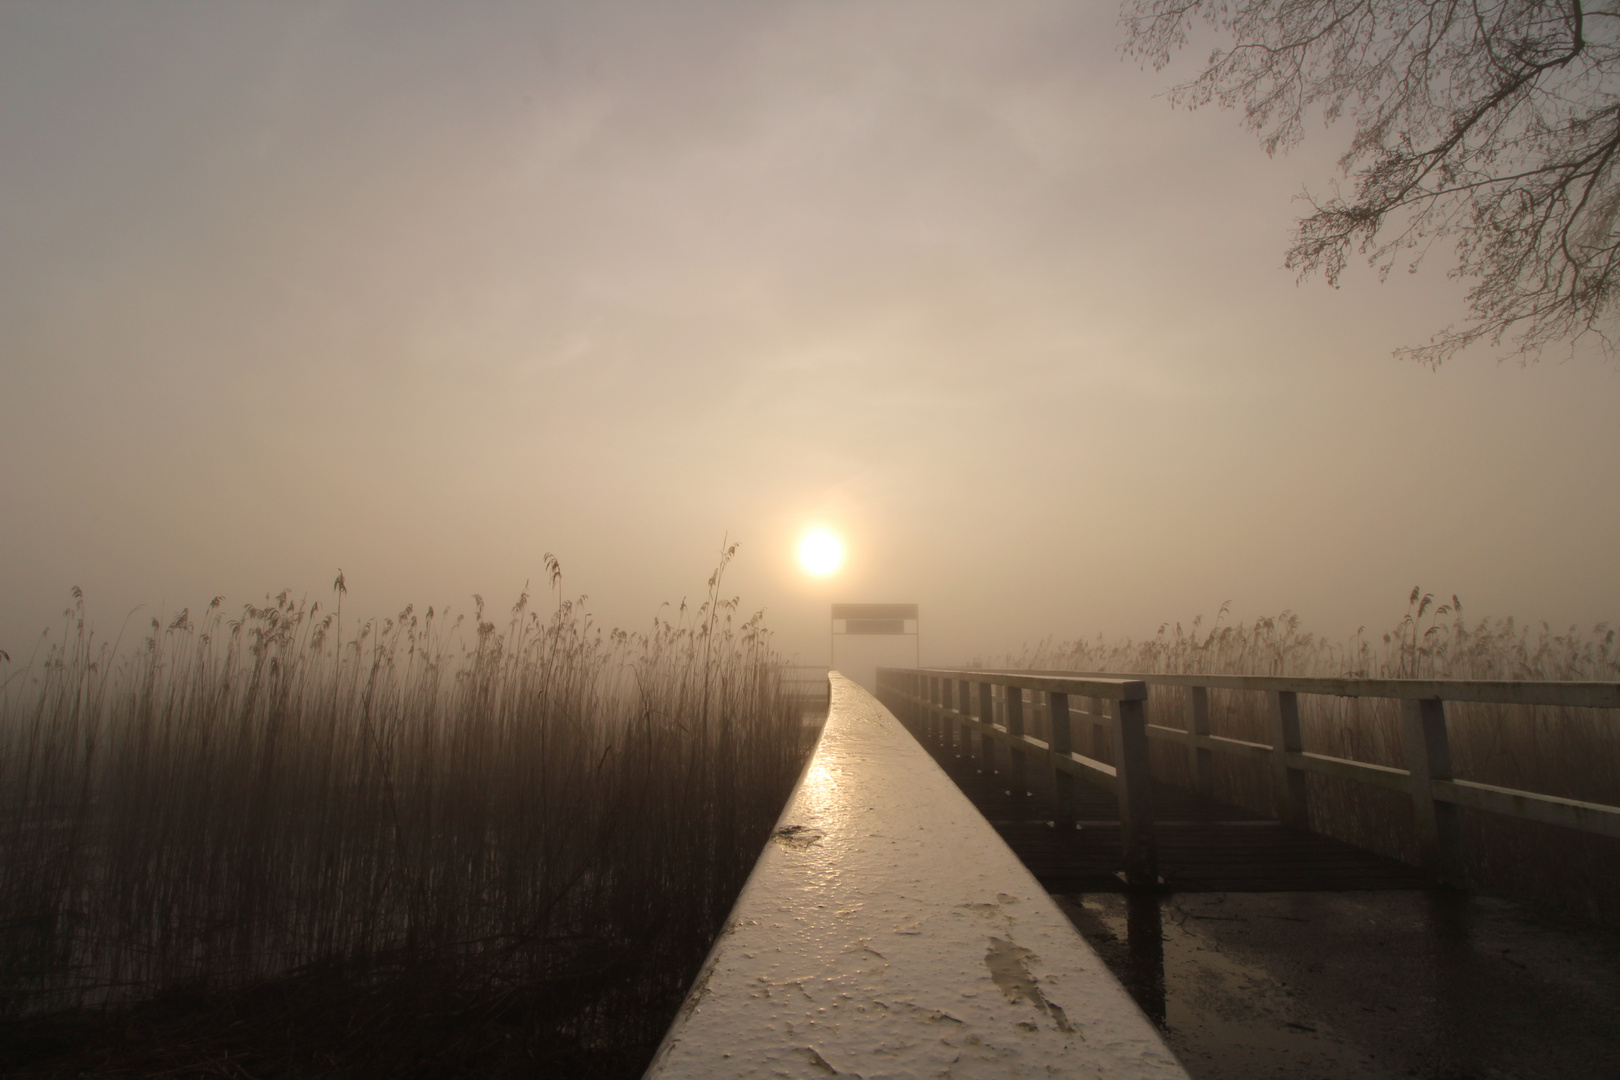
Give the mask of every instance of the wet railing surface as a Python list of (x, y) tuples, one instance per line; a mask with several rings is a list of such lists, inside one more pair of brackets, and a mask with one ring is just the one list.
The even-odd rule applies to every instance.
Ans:
[[(924, 735), (934, 740), (979, 739), (984, 749), (994, 742), (1007, 744), (1015, 773), (1034, 764), (1052, 770), (1060, 805), (1075, 776), (1119, 794), (1126, 879), (1136, 884), (1153, 884), (1156, 874), (1147, 739), (1178, 741), (1187, 748), (1194, 786), (1208, 793), (1215, 752), (1245, 757), (1271, 766), (1273, 810), (1279, 821), (1302, 828), (1308, 823), (1306, 774), (1312, 772), (1406, 793), (1411, 799), (1422, 866), (1438, 882), (1461, 883), (1457, 806), (1620, 838), (1620, 807), (1465, 780), (1454, 775), (1446, 717), (1447, 701), (1620, 709), (1620, 684), (1563, 682), (1288, 678), (1202, 675), (1139, 675), (939, 669), (879, 669), (878, 696)], [(1404, 769), (1304, 751), (1301, 739), (1298, 698), (1301, 694), (1398, 699), (1402, 706), (1408, 767)], [(1210, 734), (1208, 695), (1212, 688), (1266, 693), (1273, 739), (1267, 744)], [(1146, 723), (1144, 704), (1148, 684), (1186, 688), (1184, 728)], [(1111, 765), (1078, 751), (1075, 721), (1107, 729), (1117, 760)], [(1026, 732), (1026, 713), (1042, 709), (1049, 740)]]
[(867, 692), (833, 671), (828, 718), (810, 763), (647, 1075), (653, 1078), (889, 1076), (1012, 1077), (1086, 1076), (1180, 1078), (1186, 1075), (1151, 1023), (1023, 865), (909, 732)]

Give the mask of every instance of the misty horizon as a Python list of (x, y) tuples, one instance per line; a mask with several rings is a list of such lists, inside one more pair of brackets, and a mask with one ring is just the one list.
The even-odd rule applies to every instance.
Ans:
[[(1330, 186), (1346, 132), (1316, 125), (1296, 151), (1269, 158), (1230, 112), (1172, 110), (1162, 94), (1204, 56), (1198, 45), (1166, 72), (1125, 61), (1111, 5), (568, 5), (210, 7), (168, 2), (134, 8), (15, 4), (0, 12), (0, 450), (4, 455), (0, 644), (18, 668), (81, 585), (98, 635), (204, 607), (217, 594), (236, 606), (282, 590), (325, 604), (339, 567), (351, 583), (344, 611), (385, 619), (407, 604), (506, 609), (553, 551), (599, 625), (639, 630), (667, 603), (701, 597), (724, 537), (742, 543), (723, 590), (765, 616), (784, 655), (821, 663), (831, 602), (919, 603), (925, 664), (1000, 655), (1046, 639), (1151, 637), (1162, 624), (1299, 614), (1302, 628), (1338, 641), (1398, 624), (1412, 586), (1463, 601), (1465, 615), (1587, 629), (1620, 613), (1613, 538), (1620, 533), (1620, 381), (1590, 347), (1525, 368), (1481, 346), (1432, 371), (1390, 356), (1464, 316), (1463, 290), (1439, 255), (1385, 282), (1357, 263), (1337, 290), (1280, 268), (1299, 192)], [(815, 526), (843, 541), (842, 565), (815, 578), (794, 553)]]

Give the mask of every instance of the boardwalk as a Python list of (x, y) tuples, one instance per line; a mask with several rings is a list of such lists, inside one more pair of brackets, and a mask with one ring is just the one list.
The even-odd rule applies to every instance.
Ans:
[[(1445, 701), (1528, 699), (1614, 709), (1619, 688), (1609, 685), (1352, 683), (1304, 680), (1169, 677), (1163, 681), (1191, 690), (1187, 725), (1179, 730), (1148, 723), (1132, 697), (1143, 690), (1134, 677), (889, 671), (879, 693), (1046, 890), (1163, 1034), (1194, 1080), (1237, 1080), (1269, 1075), (1377, 1080), (1489, 1076), (1533, 1080), (1620, 1075), (1620, 936), (1603, 930), (1559, 925), (1515, 904), (1436, 885), (1456, 875), (1454, 804), (1614, 837), (1620, 808), (1485, 785), (1451, 775)], [(1413, 801), (1424, 866), (1407, 865), (1290, 824), (1305, 819), (1306, 770), (1400, 791)], [(1296, 693), (1407, 697), (1408, 770), (1308, 753), (1299, 745)], [(1148, 738), (1182, 744), (1193, 756), (1193, 776), (1207, 775), (1209, 753), (1231, 753), (1270, 766), (1276, 814), (1267, 817), (1152, 778), (1145, 784)], [(1272, 745), (1209, 735), (1202, 693), (1223, 681), (1272, 695)], [(1115, 703), (1076, 707), (1076, 696), (1105, 694)]]
[[(889, 672), (881, 690), (887, 709), (837, 673), (814, 756), (648, 1076), (664, 1080), (703, 1076), (1144, 1076), (1223, 1080), (1270, 1076), (1360, 1080), (1620, 1077), (1620, 936), (1550, 924), (1528, 909), (1431, 884), (1448, 863), (1446, 805), (1472, 798), (1610, 833), (1617, 808), (1472, 783), (1449, 775), (1441, 706), (1410, 709), (1422, 753), (1406, 770), (1303, 752), (1290, 725), (1291, 693), (1367, 692), (1439, 703), (1465, 694), (1568, 696), (1569, 687), (1272, 685), (1277, 746), (1203, 734), (1196, 709), (1185, 732), (1145, 722), (1143, 680), (1108, 676), (1044, 677), (999, 672)], [(1288, 825), (1307, 808), (1296, 774), (1309, 769), (1355, 778), (1429, 802), (1432, 848), (1420, 869)], [(1274, 765), (1277, 817), (1265, 817), (1147, 777), (1146, 739), (1180, 740), (1191, 754), (1238, 753)], [(1608, 702), (1616, 687), (1572, 691)]]
[(962, 793), (935, 769), (909, 732), (868, 693), (834, 672), (827, 717), (811, 760), (647, 1076), (651, 1080), (840, 1076), (993, 1078), (1108, 1077), (1112, 1080), (1188, 1080), (1162, 1039), (1052, 898), (1005, 847)]

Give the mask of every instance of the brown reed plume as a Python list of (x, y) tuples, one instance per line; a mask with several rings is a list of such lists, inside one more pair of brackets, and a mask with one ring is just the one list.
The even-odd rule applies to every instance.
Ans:
[[(703, 601), (638, 633), (605, 632), (563, 591), (558, 561), (546, 556), (555, 608), (536, 612), (526, 587), (499, 626), (478, 596), (470, 613), (405, 609), (343, 632), (341, 571), (330, 610), (283, 593), (230, 614), (219, 597), (201, 614), (155, 620), (133, 656), (95, 642), (77, 589), (64, 634), (38, 662), (9, 675), (0, 694), (0, 1016), (34, 1051), (8, 1063), (43, 1076), (195, 1067), (196, 1055), (223, 1055), (252, 1074), (429, 1075), (530, 1070), (635, 1072), (636, 1053), (650, 1052), (756, 858), (804, 760), (800, 714), (759, 613), (745, 620), (720, 586), (734, 547), (726, 548)], [(110, 1012), (152, 1019), (148, 1037), (89, 1061), (80, 1026)], [(228, 1038), (195, 1017), (223, 1009), (245, 1030)]]

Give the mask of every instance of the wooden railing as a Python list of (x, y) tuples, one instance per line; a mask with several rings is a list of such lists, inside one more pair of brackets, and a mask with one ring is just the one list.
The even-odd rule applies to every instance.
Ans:
[[(1422, 867), (1440, 882), (1461, 884), (1457, 806), (1620, 838), (1620, 807), (1466, 780), (1455, 777), (1445, 714), (1448, 701), (1620, 710), (1620, 683), (1295, 678), (1205, 675), (1142, 675), (937, 669), (879, 669), (879, 699), (930, 738), (951, 743), (958, 732), (978, 735), (982, 755), (994, 741), (1006, 743), (1015, 776), (1034, 758), (1053, 771), (1060, 816), (1066, 812), (1075, 775), (1119, 793), (1127, 882), (1146, 883), (1156, 879), (1149, 787), (1148, 738), (1157, 738), (1185, 745), (1194, 785), (1209, 793), (1214, 753), (1230, 754), (1270, 766), (1273, 810), (1281, 822), (1303, 828), (1307, 823), (1306, 774), (1315, 772), (1410, 795)], [(1299, 695), (1396, 699), (1401, 702), (1407, 768), (1396, 768), (1303, 750), (1299, 713)], [(1214, 688), (1266, 693), (1272, 741), (1260, 743), (1211, 734), (1208, 692)], [(1145, 705), (1148, 685), (1185, 687), (1183, 728), (1147, 723)], [(1050, 741), (1038, 739), (1025, 730), (1025, 693), (1049, 712)], [(1072, 727), (1077, 716), (1093, 722), (1093, 757), (1077, 752)], [(1115, 765), (1099, 760), (1103, 734), (1112, 734)], [(1087, 710), (1074, 709), (1075, 698), (1090, 699)]]
[[(878, 669), (878, 698), (901, 719), (921, 726), (927, 739), (953, 744), (960, 733), (968, 750), (976, 733), (981, 757), (989, 761), (993, 742), (1007, 743), (1014, 778), (1021, 780), (1032, 756), (1054, 772), (1058, 816), (1073, 819), (1073, 781), (1078, 776), (1118, 795), (1126, 882), (1147, 885), (1157, 881), (1157, 859), (1153, 833), (1145, 706), (1148, 685), (1138, 677), (1078, 677), (961, 670)], [(1111, 725), (1117, 765), (1075, 752), (1071, 726), (1076, 715)], [(1026, 732), (1024, 691), (1043, 695), (1051, 734), (1049, 743)], [(1087, 699), (1092, 708), (1072, 711), (1071, 699)], [(1112, 702), (1115, 706), (1103, 713), (1096, 702)], [(1002, 723), (996, 723), (997, 704), (1001, 704)]]

